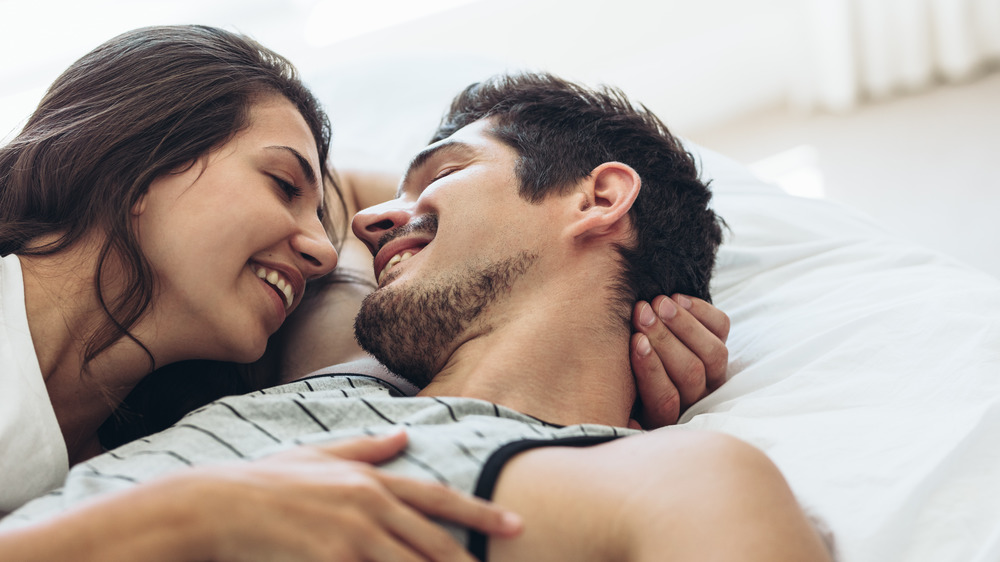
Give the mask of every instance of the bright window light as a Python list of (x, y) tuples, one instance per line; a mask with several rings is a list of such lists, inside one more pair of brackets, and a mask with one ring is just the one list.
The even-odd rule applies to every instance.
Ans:
[(819, 154), (815, 147), (808, 145), (801, 145), (773, 155), (754, 163), (749, 166), (754, 173), (763, 180), (777, 185), (792, 195), (810, 198), (823, 198), (825, 194), (823, 177), (819, 162)]

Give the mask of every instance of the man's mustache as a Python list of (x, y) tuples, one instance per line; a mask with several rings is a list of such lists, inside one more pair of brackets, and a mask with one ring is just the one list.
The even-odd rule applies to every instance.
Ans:
[(388, 243), (398, 238), (416, 233), (427, 233), (434, 236), (438, 227), (438, 216), (435, 214), (425, 214), (406, 224), (390, 231), (381, 236), (378, 241), (378, 246), (375, 253), (376, 254)]

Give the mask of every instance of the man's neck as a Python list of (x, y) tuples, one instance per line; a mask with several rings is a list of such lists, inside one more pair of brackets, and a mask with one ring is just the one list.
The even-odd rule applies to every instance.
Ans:
[(461, 396), (487, 400), (555, 424), (598, 423), (619, 426), (627, 425), (635, 393), (628, 352), (628, 333), (624, 326), (617, 329), (607, 310), (607, 299), (599, 298), (584, 299), (579, 294), (558, 296), (538, 291), (539, 298), (523, 302), (492, 330), (463, 342), (451, 356), (442, 370), (420, 394), (426, 396)]

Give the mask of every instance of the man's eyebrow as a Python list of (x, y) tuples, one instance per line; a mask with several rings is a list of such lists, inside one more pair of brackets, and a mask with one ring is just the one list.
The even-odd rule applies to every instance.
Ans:
[(286, 151), (294, 156), (301, 168), (302, 173), (311, 187), (318, 187), (317, 176), (311, 165), (304, 156), (292, 147), (280, 145), (273, 146), (267, 146), (266, 149), (273, 150), (281, 150)]
[(478, 150), (473, 146), (465, 142), (457, 140), (451, 140), (427, 147), (413, 157), (404, 175), (397, 194), (397, 198), (401, 195), (403, 186), (411, 180), (411, 175), (426, 164), (433, 157), (444, 152), (455, 152), (461, 154), (475, 153)]

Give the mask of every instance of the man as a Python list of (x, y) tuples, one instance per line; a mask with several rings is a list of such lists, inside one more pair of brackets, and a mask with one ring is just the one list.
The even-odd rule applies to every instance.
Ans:
[(828, 559), (827, 551), (774, 466), (756, 450), (729, 437), (670, 429), (643, 434), (627, 429), (637, 395), (628, 356), (632, 302), (659, 294), (685, 293), (705, 300), (721, 230), (693, 162), (656, 118), (613, 91), (589, 91), (546, 75), (501, 77), (469, 88), (457, 98), (430, 146), (414, 158), (394, 200), (357, 214), (353, 231), (372, 251), (379, 288), (365, 300), (355, 325), (358, 341), (388, 367), (420, 389), (416, 398), (393, 398), (394, 385), (364, 376), (316, 376), (250, 396), (227, 398), (190, 415), (173, 428), (75, 468), (61, 496), (32, 504), (20, 515), (29, 519), (102, 490), (114, 489), (188, 465), (259, 457), (294, 443), (313, 443), (406, 428), (411, 446), (381, 468), (401, 474), (437, 480), (491, 499), (523, 515), (526, 530), (517, 537), (489, 541), (474, 532), (468, 542), (474, 554), (495, 559), (639, 560), (688, 559), (781, 560)]

